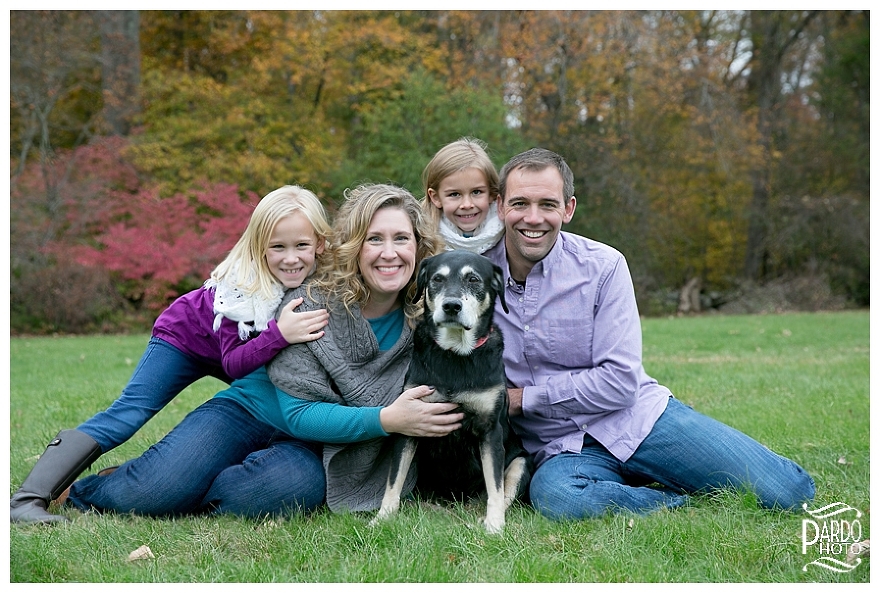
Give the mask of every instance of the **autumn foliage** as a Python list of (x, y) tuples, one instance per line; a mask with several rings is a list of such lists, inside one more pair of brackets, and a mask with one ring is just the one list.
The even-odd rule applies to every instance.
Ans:
[[(229, 251), (243, 231), (259, 197), (252, 193), (243, 196), (232, 184), (208, 184), (188, 192), (161, 197), (157, 190), (142, 186), (139, 175), (125, 159), (126, 140), (117, 137), (97, 139), (91, 144), (59, 153), (53, 164), (58, 185), (53, 190), (59, 197), (54, 208), (47, 207), (40, 175), (27, 169), (12, 192), (13, 241), (21, 241), (14, 251), (22, 255), (25, 242), (31, 251), (30, 266), (20, 261), (19, 270), (33, 269), (26, 275), (29, 291), (44, 292), (32, 280), (53, 284), (49, 292), (59, 293), (41, 308), (40, 301), (26, 303), (29, 318), (50, 320), (57, 327), (69, 330), (85, 329), (100, 319), (84, 319), (84, 312), (95, 308), (87, 304), (90, 296), (102, 292), (104, 306), (93, 311), (93, 317), (107, 317), (123, 302), (137, 304), (145, 318), (154, 318), (175, 296), (199, 286)], [(56, 286), (58, 277), (67, 278), (66, 286)], [(65, 312), (61, 318), (51, 310)]]
[[(713, 306), (763, 284), (803, 285), (792, 280), (807, 276), (844, 302), (864, 306), (869, 303), (870, 39), (868, 11), (479, 10), (317, 11), (13, 11), (10, 15), (11, 294), (14, 331), (75, 331), (117, 326), (135, 315), (147, 323), (172, 297), (199, 285), (237, 239), (257, 198), (284, 184), (300, 184), (318, 193), (331, 212), (345, 189), (363, 181), (399, 183), (421, 196), (420, 171), (438, 148), (466, 134), (484, 139), (498, 168), (511, 156), (534, 145), (562, 153), (574, 171), (577, 212), (568, 229), (614, 246), (627, 256), (642, 313), (672, 313), (684, 286), (702, 286), (702, 300)], [(58, 296), (82, 290), (83, 298), (32, 299), (31, 294), (50, 283)]]
[[(153, 311), (160, 310), (183, 289), (200, 284), (227, 254), (244, 229), (253, 207), (243, 202), (236, 187), (228, 184), (218, 184), (187, 194), (176, 194), (167, 198), (160, 198), (155, 190), (144, 189), (128, 195), (107, 195), (107, 209), (101, 210), (94, 223), (101, 231), (90, 237), (90, 244), (68, 247), (54, 243), (47, 248), (51, 252), (66, 248), (68, 256), (80, 265), (103, 268), (113, 273), (126, 285), (126, 298), (141, 299)], [(255, 204), (257, 197), (252, 195), (250, 204)]]

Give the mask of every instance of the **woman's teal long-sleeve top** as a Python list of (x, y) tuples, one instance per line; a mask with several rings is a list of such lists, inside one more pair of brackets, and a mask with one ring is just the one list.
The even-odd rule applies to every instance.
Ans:
[(304, 440), (325, 443), (354, 443), (388, 435), (382, 427), (379, 417), (382, 407), (350, 407), (331, 403), (308, 401), (293, 397), (277, 389), (268, 377), (265, 367), (261, 367), (249, 375), (235, 381), (226, 389), (218, 393), (215, 397), (223, 397), (235, 400), (258, 419), (294, 437)]
[[(388, 435), (381, 426), (380, 417), (381, 406), (350, 407), (327, 402), (310, 401), (291, 396), (278, 389), (272, 384), (264, 366), (249, 375), (232, 383), (230, 387), (215, 396), (234, 399), (258, 419), (290, 435), (303, 440), (325, 443), (342, 444), (359, 442)], [(376, 337), (380, 350), (389, 350), (400, 337), (405, 319), (401, 308), (388, 314), (369, 321), (369, 328)]]

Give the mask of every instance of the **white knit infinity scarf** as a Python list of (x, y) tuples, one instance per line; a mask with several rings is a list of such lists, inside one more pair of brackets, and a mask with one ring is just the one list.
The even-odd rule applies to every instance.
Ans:
[(497, 209), (493, 202), (490, 207), (486, 220), (476, 229), (474, 235), (470, 237), (461, 236), (461, 231), (450, 222), (445, 216), (441, 216), (439, 230), (445, 241), (447, 250), (463, 249), (478, 254), (482, 254), (497, 243), (504, 233), (504, 227), (497, 214)]

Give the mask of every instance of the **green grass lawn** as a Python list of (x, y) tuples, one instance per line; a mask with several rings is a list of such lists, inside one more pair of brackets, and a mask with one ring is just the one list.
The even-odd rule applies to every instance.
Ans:
[[(870, 582), (870, 559), (846, 574), (807, 564), (821, 555), (813, 548), (802, 554), (802, 522), (808, 515), (762, 511), (748, 493), (729, 493), (693, 498), (689, 506), (646, 516), (612, 515), (593, 520), (553, 524), (522, 505), (509, 510), (504, 536), (487, 536), (481, 528), (482, 506), (478, 503), (441, 507), (409, 502), (395, 518), (374, 528), (367, 525), (372, 515), (319, 513), (289, 520), (252, 521), (230, 517), (202, 517), (168, 520), (64, 511), (73, 521), (56, 527), (10, 525), (10, 582), (523, 582)], [(869, 312), (855, 311), (835, 313), (644, 319), (644, 361), (646, 369), (685, 403), (741, 430), (805, 467), (817, 482), (817, 495), (811, 509), (839, 501), (862, 510), (863, 539), (869, 537)], [(129, 377), (148, 341), (143, 336), (16, 338), (10, 340), (10, 493), (18, 487), (47, 443), (61, 428), (72, 428), (112, 402)], [(93, 470), (135, 457), (170, 430), (190, 410), (214, 394), (224, 384), (206, 378), (189, 388), (127, 443), (99, 459)], [(131, 562), (128, 553), (143, 545), (151, 547), (154, 558)]]

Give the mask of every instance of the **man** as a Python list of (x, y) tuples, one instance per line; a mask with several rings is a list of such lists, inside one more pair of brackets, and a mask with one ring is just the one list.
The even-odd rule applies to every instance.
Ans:
[(511, 421), (538, 465), (530, 486), (531, 504), (551, 519), (580, 519), (618, 510), (641, 513), (684, 505), (688, 494), (726, 487), (751, 489), (766, 508), (795, 509), (815, 495), (814, 480), (797, 464), (776, 454), (749, 437), (686, 406), (643, 370), (640, 322), (631, 277), (624, 257), (610, 246), (560, 230), (563, 224), (571, 221), (576, 207), (572, 172), (560, 155), (537, 147), (513, 157), (500, 172), (499, 216), (505, 225), (505, 239), (485, 254), (504, 270), (509, 315), (498, 308), (495, 315), (505, 337), (504, 361), (509, 385)]

